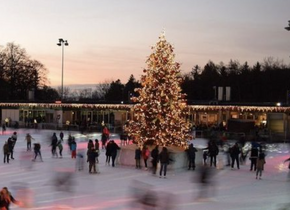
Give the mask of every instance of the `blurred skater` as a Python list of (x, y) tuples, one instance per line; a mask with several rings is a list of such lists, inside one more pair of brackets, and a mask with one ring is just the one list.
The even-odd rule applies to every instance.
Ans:
[(100, 154), (99, 147), (99, 143), (98, 139), (95, 139), (95, 152), (98, 153), (96, 159), (96, 163), (98, 164), (99, 163), (99, 159), (98, 158)]
[(154, 149), (153, 149), (151, 153), (152, 161), (152, 171), (153, 175), (155, 175), (157, 170), (158, 159), (159, 155), (159, 148), (157, 144)]
[(256, 170), (257, 168), (256, 175), (256, 179), (258, 179), (258, 175), (259, 175), (259, 179), (263, 179), (261, 178), (262, 176), (262, 171), (264, 170), (264, 166), (266, 163), (265, 158), (265, 154), (261, 151), (259, 154), (256, 165)]
[(105, 147), (106, 151), (105, 153), (106, 157), (106, 166), (107, 164), (110, 165), (110, 161), (112, 154), (111, 149), (112, 151), (111, 147), (112, 143), (110, 140), (110, 143), (109, 141)]
[(239, 169), (239, 159), (240, 149), (238, 143), (235, 143), (233, 147), (232, 147), (230, 151), (232, 160), (231, 168), (234, 169), (235, 161), (238, 169)]
[[(147, 162), (149, 158), (150, 154), (150, 152), (147, 146), (145, 144), (142, 150), (142, 157), (144, 162), (145, 168), (146, 171), (148, 168)], [(141, 169), (141, 166), (140, 167)]]
[(193, 170), (195, 170), (195, 158), (197, 150), (193, 145), (192, 143), (188, 146), (190, 147), (186, 150), (189, 164), (188, 165), (188, 169), (189, 171), (192, 167)]
[(27, 151), (31, 151), (31, 144), (32, 140), (36, 140), (33, 138), (32, 137), (29, 133), (27, 133), (25, 139), (27, 143)]
[(76, 158), (77, 143), (76, 142), (74, 138), (73, 139), (71, 143), (71, 158), (74, 158), (72, 159)]
[(6, 140), (3, 146), (4, 161), (5, 164), (6, 162), (9, 163), (9, 159), (10, 153), (9, 146), (7, 141)]
[(53, 136), (51, 138), (51, 146), (50, 144), (51, 148), (52, 157), (56, 157), (54, 156), (58, 157), (57, 151), (56, 151), (58, 140), (55, 132), (54, 134), (53, 132)]
[(163, 177), (166, 178), (167, 168), (167, 167), (169, 163), (169, 155), (168, 151), (166, 147), (163, 147), (162, 150), (159, 155), (160, 165), (161, 163), (161, 165), (159, 174), (161, 179), (162, 175), (162, 171), (163, 173)]
[(258, 157), (259, 150), (258, 149), (259, 145), (255, 142), (252, 142), (251, 144), (250, 159), (251, 163), (250, 167), (250, 171), (254, 170), (255, 172), (256, 170), (256, 165)]
[(0, 209), (3, 210), (7, 210), (11, 209), (9, 208), (11, 203), (13, 203), (19, 206), (23, 205), (22, 204), (21, 202), (14, 199), (14, 198), (8, 190), (8, 188), (7, 187), (3, 187), (1, 191), (0, 192)]
[(120, 150), (120, 147), (113, 141), (115, 140), (111, 140), (111, 149), (112, 163), (112, 167), (115, 167), (115, 158), (116, 160), (118, 150)]
[(38, 156), (42, 162), (43, 162), (43, 161), (41, 153), (41, 146), (39, 142), (35, 143), (34, 144), (34, 150), (35, 156), (33, 160), (34, 162)]
[(107, 142), (109, 138), (109, 131), (107, 127), (105, 125), (102, 131), (101, 142), (102, 140), (102, 149), (105, 149)]
[(87, 155), (87, 161), (89, 164), (89, 171), (90, 175), (92, 173), (97, 173), (98, 171), (96, 169), (96, 159), (97, 153), (96, 153), (94, 148), (92, 147), (91, 146), (88, 150)]
[(76, 164), (76, 170), (81, 171), (84, 169), (84, 161), (85, 151), (83, 150), (78, 150), (76, 159), (77, 159)]
[(14, 150), (14, 145), (15, 145), (13, 140), (10, 136), (7, 141), (10, 155), (11, 155), (11, 159), (14, 160), (13, 154)]
[(62, 153), (63, 149), (62, 140), (59, 140), (57, 144), (57, 146), (59, 150), (59, 155), (61, 159), (62, 157)]
[(200, 184), (200, 189), (199, 194), (197, 198), (198, 201), (206, 201), (215, 194), (215, 184), (213, 179), (214, 173), (213, 169), (211, 168), (207, 165), (200, 165), (200, 166), (198, 169), (199, 175), (198, 180)]
[(135, 155), (136, 169), (141, 169), (141, 153), (142, 153), (140, 148), (137, 144), (137, 148), (135, 150)]

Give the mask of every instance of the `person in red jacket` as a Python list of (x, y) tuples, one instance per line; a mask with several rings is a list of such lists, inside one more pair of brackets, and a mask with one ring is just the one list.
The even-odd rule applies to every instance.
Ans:
[(148, 158), (149, 160), (150, 153), (149, 148), (148, 150), (147, 146), (144, 146), (142, 150), (142, 157), (144, 161), (145, 169), (146, 171), (148, 169), (147, 162)]

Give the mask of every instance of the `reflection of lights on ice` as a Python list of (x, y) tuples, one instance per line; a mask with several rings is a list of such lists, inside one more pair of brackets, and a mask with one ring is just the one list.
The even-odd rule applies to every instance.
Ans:
[(62, 205), (57, 205), (59, 206), (55, 206), (54, 209), (59, 210), (72, 210), (73, 208), (68, 206)]
[(288, 171), (288, 165), (286, 166), (285, 164), (281, 163), (279, 164), (274, 168), (276, 168), (280, 171), (278, 172), (283, 172)]

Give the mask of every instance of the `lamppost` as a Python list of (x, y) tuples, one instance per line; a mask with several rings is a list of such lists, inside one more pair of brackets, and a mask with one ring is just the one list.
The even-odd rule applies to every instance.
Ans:
[(57, 45), (62, 47), (62, 75), (61, 79), (62, 77), (61, 82), (61, 100), (63, 100), (63, 81), (64, 65), (64, 46), (68, 46), (69, 45), (67, 40), (65, 40), (61, 38), (60, 38), (58, 43), (57, 44)]

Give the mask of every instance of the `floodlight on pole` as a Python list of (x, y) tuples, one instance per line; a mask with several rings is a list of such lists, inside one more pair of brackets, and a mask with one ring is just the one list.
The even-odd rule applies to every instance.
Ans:
[(63, 92), (64, 88), (63, 84), (64, 72), (64, 46), (68, 46), (69, 45), (67, 40), (65, 40), (61, 38), (60, 38), (58, 43), (57, 44), (57, 45), (62, 47), (62, 69), (61, 84), (61, 100), (63, 100)]

